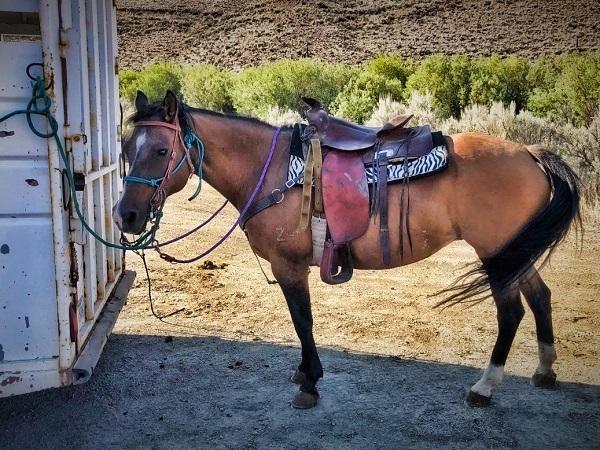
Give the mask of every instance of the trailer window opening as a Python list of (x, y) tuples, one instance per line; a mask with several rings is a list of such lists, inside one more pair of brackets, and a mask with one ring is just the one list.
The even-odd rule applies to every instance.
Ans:
[(41, 41), (41, 34), (39, 18), (39, 14), (32, 12), (22, 12), (0, 11), (0, 41), (4, 42)]

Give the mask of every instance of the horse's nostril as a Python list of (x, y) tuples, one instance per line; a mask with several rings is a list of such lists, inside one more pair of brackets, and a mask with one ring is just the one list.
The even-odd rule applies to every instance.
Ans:
[(136, 211), (128, 211), (123, 214), (123, 221), (128, 224), (133, 224), (136, 220), (138, 215)]

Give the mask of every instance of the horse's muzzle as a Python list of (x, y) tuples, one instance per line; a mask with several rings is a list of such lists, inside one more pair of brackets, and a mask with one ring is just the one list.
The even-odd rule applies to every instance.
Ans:
[(125, 207), (120, 200), (113, 208), (112, 214), (113, 220), (121, 232), (132, 234), (139, 234), (143, 232), (148, 221), (148, 213), (142, 213), (137, 209)]

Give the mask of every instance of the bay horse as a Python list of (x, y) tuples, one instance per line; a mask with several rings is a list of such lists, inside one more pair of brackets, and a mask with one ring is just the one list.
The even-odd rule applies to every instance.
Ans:
[[(412, 253), (400, 250), (400, 185), (394, 184), (388, 188), (391, 267), (399, 267), (427, 258), (451, 242), (462, 239), (473, 247), (480, 261), (461, 282), (446, 289), (445, 305), (482, 299), (491, 292), (497, 308), (498, 335), (489, 362), (480, 379), (471, 388), (464, 402), (472, 406), (489, 406), (493, 388), (501, 382), (506, 359), (524, 311), (521, 293), (535, 316), (539, 362), (531, 383), (539, 387), (553, 387), (557, 379), (552, 367), (556, 359), (551, 313), (551, 292), (533, 265), (563, 240), (572, 224), (580, 228), (580, 182), (573, 170), (558, 156), (538, 146), (526, 146), (483, 134), (463, 133), (445, 137), (449, 162), (446, 170), (434, 176), (417, 179), (410, 183), (411, 209), (408, 225), (412, 238)], [(134, 131), (123, 141), (123, 150), (130, 163), (129, 177), (134, 180), (147, 179), (161, 180), (160, 184), (126, 182), (121, 197), (113, 209), (113, 219), (124, 233), (139, 233), (145, 229), (154, 204), (181, 190), (199, 165), (201, 176), (240, 211), (247, 200), (265, 163), (270, 142), (274, 144), (271, 164), (258, 193), (263, 196), (277, 189), (286, 175), (292, 132), (290, 128), (279, 130), (256, 119), (192, 108), (180, 102), (170, 91), (161, 102), (151, 104), (143, 93), (138, 92), (135, 102), (136, 111), (130, 119)], [(314, 338), (308, 278), (312, 255), (311, 230), (298, 231), (298, 213), (301, 206), (301, 189), (289, 189), (280, 201), (250, 218), (244, 226), (250, 246), (260, 256), (270, 262), (272, 271), (282, 290), (301, 344), (301, 361), (291, 381), (301, 385), (292, 402), (295, 408), (309, 408), (317, 405), (319, 394), (316, 386), (323, 373)], [(377, 220), (371, 220), (368, 231), (350, 244), (354, 264), (357, 269), (385, 269), (380, 257)], [(192, 129), (203, 143), (202, 157), (197, 147), (187, 148), (177, 136), (185, 129)]]

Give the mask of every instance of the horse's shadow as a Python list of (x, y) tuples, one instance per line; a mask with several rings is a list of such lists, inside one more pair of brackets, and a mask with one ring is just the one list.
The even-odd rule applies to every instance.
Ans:
[(321, 400), (314, 410), (300, 411), (290, 408), (290, 400), (298, 387), (288, 381), (299, 356), (299, 348), (266, 342), (230, 341), (215, 337), (175, 337), (172, 341), (162, 336), (114, 334), (110, 339), (95, 373), (87, 384), (0, 400), (0, 448), (27, 448), (37, 446), (53, 448), (149, 448), (289, 447), (294, 448), (514, 447), (592, 448), (597, 445), (597, 431), (600, 426), (600, 386), (563, 382), (556, 390), (540, 390), (529, 385), (529, 379), (509, 375), (494, 394), (493, 405), (486, 409), (473, 409), (464, 405), (463, 399), (468, 387), (481, 374), (478, 368), (420, 360), (409, 360), (330, 349), (320, 351), (326, 375), (320, 384)]

